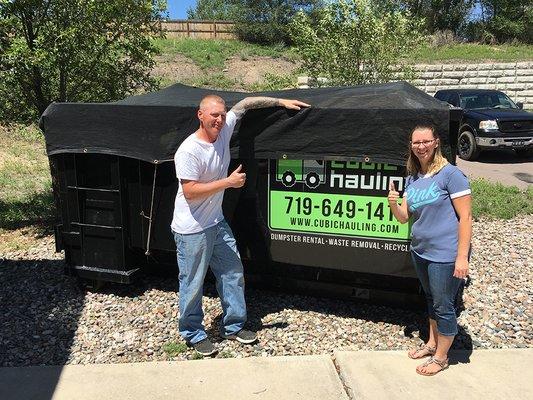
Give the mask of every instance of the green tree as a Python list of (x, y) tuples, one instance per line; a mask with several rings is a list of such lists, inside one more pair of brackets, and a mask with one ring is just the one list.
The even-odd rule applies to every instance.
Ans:
[(248, 42), (264, 44), (282, 43), (289, 44), (290, 40), (288, 25), (296, 13), (300, 11), (312, 16), (315, 11), (324, 5), (324, 0), (229, 0), (225, 1), (217, 0), (198, 0), (195, 7), (188, 10), (188, 19), (214, 19), (231, 20), (235, 22), (235, 32), (240, 39)]
[(165, 1), (155, 0), (0, 0), (0, 92), (4, 97), (0, 101), (0, 118), (19, 120), (40, 115), (51, 102), (80, 101), (108, 101), (121, 98), (142, 88), (150, 89), (158, 84), (150, 75), (156, 49), (150, 38), (160, 33), (159, 21), (166, 6)]
[(467, 22), (468, 17), (475, 1), (476, 0), (402, 0), (400, 3), (402, 8), (407, 9), (415, 18), (424, 18), (424, 26), (427, 32), (432, 33), (439, 31), (449, 30), (456, 34), (460, 32)]
[(399, 74), (405, 78), (409, 78), (410, 68), (402, 64), (401, 59), (420, 42), (420, 21), (412, 18), (405, 12), (373, 6), (370, 0), (338, 0), (319, 11), (315, 22), (303, 13), (298, 14), (291, 25), (292, 37), (303, 60), (303, 67), (312, 78), (326, 77), (330, 85), (351, 85), (386, 82), (394, 79)]
[(234, 0), (239, 10), (236, 14), (236, 33), (238, 37), (249, 42), (264, 44), (271, 44), (278, 43), (291, 44), (291, 39), (288, 27), (291, 21), (298, 12), (302, 13), (313, 19), (316, 12), (323, 7), (324, 1), (320, 0)]
[(501, 42), (516, 40), (528, 43), (533, 43), (533, 2), (530, 0), (480, 0), (479, 3), (482, 13), (481, 24), (485, 32), (485, 36), (492, 36), (496, 41)]
[(235, 17), (235, 2), (220, 0), (197, 0), (195, 7), (189, 7), (187, 10), (188, 19), (207, 20), (233, 20)]

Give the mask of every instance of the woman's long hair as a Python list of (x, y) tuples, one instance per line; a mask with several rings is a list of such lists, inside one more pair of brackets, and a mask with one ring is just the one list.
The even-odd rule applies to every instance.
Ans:
[(412, 147), (412, 141), (413, 133), (418, 130), (430, 130), (432, 134), (433, 138), (437, 140), (437, 146), (435, 149), (433, 158), (430, 163), (428, 167), (427, 174), (431, 176), (439, 172), (444, 166), (448, 164), (447, 160), (442, 154), (441, 149), (440, 138), (436, 134), (434, 125), (418, 125), (411, 131), (409, 143), (409, 156), (407, 162), (407, 171), (409, 175), (414, 175), (418, 174), (421, 170), (421, 166), (420, 162), (416, 156), (413, 152)]

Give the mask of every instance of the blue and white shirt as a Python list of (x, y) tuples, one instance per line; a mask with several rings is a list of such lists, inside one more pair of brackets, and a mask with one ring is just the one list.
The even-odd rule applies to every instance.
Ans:
[(469, 183), (465, 175), (455, 166), (448, 164), (437, 173), (430, 176), (419, 174), (415, 176), (408, 176), (406, 181), (405, 198), (407, 199), (408, 207), (413, 219), (411, 230), (411, 250), (421, 257), (430, 261), (446, 263), (455, 261), (457, 255), (458, 239), (458, 218), (452, 203), (452, 199), (471, 194)]

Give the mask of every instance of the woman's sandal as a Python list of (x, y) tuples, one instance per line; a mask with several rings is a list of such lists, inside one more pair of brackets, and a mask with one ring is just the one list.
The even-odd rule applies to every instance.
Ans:
[(408, 357), (412, 359), (420, 359), (429, 356), (433, 356), (435, 353), (436, 349), (437, 348), (426, 345), (422, 345), (420, 348), (416, 349), (412, 349), (412, 350), (408, 352)]
[[(421, 375), (426, 376), (433, 376), (447, 368), (448, 368), (449, 364), (448, 363), (448, 358), (447, 358), (443, 360), (439, 360), (434, 357), (429, 358), (427, 361), (416, 368), (416, 372)], [(429, 366), (430, 364), (434, 364), (439, 365), (440, 369), (434, 372), (427, 373), (420, 371), (420, 368), (423, 368)]]

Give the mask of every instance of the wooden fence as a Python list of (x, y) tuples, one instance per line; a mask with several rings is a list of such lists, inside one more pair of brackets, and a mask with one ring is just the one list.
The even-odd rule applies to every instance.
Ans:
[(166, 32), (166, 36), (170, 38), (177, 37), (184, 37), (222, 39), (235, 39), (235, 36), (233, 32), (234, 23), (226, 21), (184, 20), (171, 20), (162, 22), (162, 30)]

